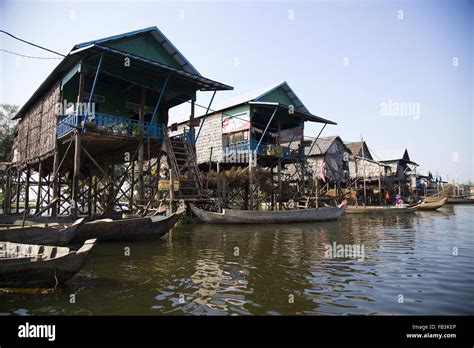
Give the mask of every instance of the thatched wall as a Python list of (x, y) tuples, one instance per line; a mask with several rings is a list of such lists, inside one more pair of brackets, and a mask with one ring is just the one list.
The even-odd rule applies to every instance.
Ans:
[(56, 106), (60, 101), (60, 86), (58, 82), (52, 87), (50, 91), (37, 101), (23, 117), (17, 125), (17, 131), (13, 145), (13, 162), (17, 168), (21, 168), (28, 164), (35, 163), (48, 157), (54, 154), (56, 146), (56, 129), (57, 123)]

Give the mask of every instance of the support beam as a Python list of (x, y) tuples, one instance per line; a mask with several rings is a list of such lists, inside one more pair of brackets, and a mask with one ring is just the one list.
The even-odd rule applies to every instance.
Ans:
[[(278, 158), (278, 198), (279, 210), (281, 210), (283, 209), (282, 200), (282, 177), (281, 179), (282, 171), (282, 159), (280, 155)], [(282, 123), (278, 122), (278, 142), (280, 145), (281, 133), (281, 124)]]
[[(144, 196), (144, 139), (142, 136), (139, 141), (138, 158), (138, 198), (139, 204), (143, 204)], [(141, 93), (141, 98), (139, 112), (139, 121), (144, 122), (145, 108), (146, 89), (142, 86)]]
[[(91, 91), (90, 92), (88, 103), (88, 106), (86, 111), (87, 115), (89, 113), (91, 109), (91, 105), (93, 96), (100, 71), (102, 65), (104, 54), (102, 53), (100, 57), (97, 69), (95, 75)], [(84, 121), (82, 128), (83, 130), (85, 126), (85, 122)]]
[(37, 214), (40, 210), (42, 199), (42, 174), (41, 176), (42, 168), (42, 163), (43, 162), (39, 161), (38, 166), (38, 177), (37, 190), (37, 194), (36, 205), (35, 214)]
[(80, 162), (81, 150), (81, 136), (80, 132), (76, 130), (75, 133), (75, 148), (74, 157), (73, 178), (72, 182), (71, 211), (71, 215), (73, 218), (77, 218), (78, 210), (78, 204), (79, 182), (79, 177), (81, 161)]
[(197, 134), (194, 140), (194, 144), (195, 143), (197, 142), (201, 131), (206, 119), (211, 106), (215, 96), (216, 92), (217, 91), (214, 91), (208, 106), (206, 110), (206, 112), (203, 118), (201, 123)]
[(160, 94), (156, 105), (151, 119), (150, 124), (154, 124), (156, 123), (156, 119), (160, 105), (169, 81), (170, 75), (168, 74), (166, 78), (163, 86), (160, 92)]
[[(276, 107), (273, 113), (264, 130), (264, 131), (261, 136), (260, 140), (257, 145), (255, 151), (259, 152), (258, 151), (259, 147), (270, 125), (274, 117), (275, 116), (278, 109), (278, 107)], [(281, 127), (280, 123), (279, 122), (279, 127)], [(280, 133), (280, 130), (279, 131)]]
[(31, 169), (29, 165), (27, 165), (26, 173), (25, 192), (25, 197), (24, 208), (27, 213), (29, 209), (29, 197), (30, 181)]

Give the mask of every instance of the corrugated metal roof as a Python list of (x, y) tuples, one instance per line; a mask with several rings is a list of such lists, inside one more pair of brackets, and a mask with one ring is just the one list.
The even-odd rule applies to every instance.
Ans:
[[(119, 54), (136, 59), (146, 64), (152, 65), (186, 79), (190, 80), (199, 85), (201, 90), (228, 90), (233, 88), (224, 84), (202, 77), (199, 73), (195, 74), (187, 71), (182, 71), (164, 64), (137, 56), (124, 52), (99, 45), (97, 42), (111, 40), (113, 37), (93, 41), (84, 43), (74, 46), (73, 50), (63, 59), (21, 108), (14, 118), (17, 119), (22, 117), (26, 112), (40, 97), (44, 93), (56, 82), (61, 79), (64, 73), (74, 66), (78, 62), (82, 56), (92, 50), (97, 50), (106, 51), (115, 55)], [(118, 35), (116, 37), (120, 37), (126, 35), (135, 35), (141, 32), (153, 30), (159, 30), (155, 27), (151, 27), (134, 32)]]
[(305, 148), (305, 152), (306, 156), (322, 155), (326, 153), (334, 141), (338, 138), (340, 139), (339, 136), (327, 136), (323, 137), (319, 137), (316, 141), (316, 142), (313, 147), (314, 140), (311, 146)]
[(172, 43), (156, 26), (146, 28), (137, 30), (100, 39), (86, 42), (78, 44), (73, 47), (72, 51), (94, 44), (103, 44), (112, 41), (119, 40), (125, 38), (143, 34), (144, 33), (150, 33), (152, 36), (173, 58), (182, 68), (182, 69), (187, 72), (195, 75), (202, 76), (197, 70), (181, 53)]
[[(262, 88), (255, 89), (222, 101), (212, 105), (209, 114), (223, 111), (230, 108), (253, 101), (258, 101), (275, 90), (281, 87), (288, 97), (288, 98), (292, 100), (296, 110), (298, 110), (309, 115), (312, 115), (290, 87), (286, 81), (284, 82), (275, 83)], [(189, 112), (184, 112), (182, 113), (176, 113), (173, 117), (173, 121), (177, 123), (183, 123), (189, 120)], [(195, 116), (196, 118), (204, 116), (206, 109), (195, 105)], [(332, 124), (332, 121), (328, 122)], [(321, 119), (327, 121), (327, 120)]]
[(106, 51), (113, 54), (131, 58), (146, 64), (165, 70), (170, 73), (187, 79), (187, 80), (191, 80), (201, 86), (200, 90), (205, 91), (212, 90), (229, 90), (233, 89), (232, 87), (203, 77), (200, 75), (195, 75), (169, 66), (159, 62), (144, 58), (125, 52), (107, 47), (96, 44), (93, 44), (92, 48), (97, 48), (100, 50)]

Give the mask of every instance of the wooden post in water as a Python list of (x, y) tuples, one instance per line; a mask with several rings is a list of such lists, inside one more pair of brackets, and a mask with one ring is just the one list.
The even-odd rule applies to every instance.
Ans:
[(74, 156), (73, 179), (72, 186), (71, 209), (71, 215), (73, 218), (77, 218), (78, 208), (79, 177), (80, 169), (81, 161), (80, 163), (81, 147), (81, 140), (80, 133), (77, 129), (75, 132), (75, 149)]
[(174, 193), (174, 178), (173, 171), (170, 167), (169, 171), (170, 185), (170, 205), (169, 203), (170, 214), (173, 213), (173, 209)]
[(365, 159), (364, 142), (362, 136), (361, 138), (362, 153), (363, 175), (363, 181), (364, 205), (367, 205), (366, 185), (366, 184)]
[(39, 161), (38, 166), (38, 174), (37, 197), (36, 201), (35, 214), (36, 214), (40, 211), (42, 196), (42, 178), (41, 174), (42, 170), (42, 161)]
[(10, 214), (11, 212), (11, 181), (13, 177), (10, 174), (10, 173), (11, 168), (9, 171), (9, 175), (7, 177), (4, 199), (4, 214)]
[(58, 194), (59, 192), (59, 180), (60, 176), (58, 168), (59, 168), (59, 157), (58, 150), (56, 149), (53, 160), (53, 175), (51, 180), (53, 180), (52, 189), (52, 199), (53, 203), (51, 209), (51, 216), (53, 217), (57, 217), (58, 209), (58, 202), (56, 201), (59, 196)]
[[(282, 182), (281, 178), (282, 170), (282, 154), (278, 154), (278, 190), (279, 210), (283, 210), (282, 201)], [(280, 146), (281, 136), (281, 124), (282, 123), (278, 122), (278, 146)]]
[[(139, 204), (144, 204), (144, 130), (142, 127), (140, 134), (142, 135), (139, 140), (138, 159), (137, 163), (138, 167), (138, 196)], [(141, 89), (141, 98), (139, 112), (139, 116), (140, 126), (143, 126), (144, 117), (145, 113), (145, 103), (146, 91), (143, 86)]]
[(30, 181), (31, 169), (29, 165), (27, 165), (26, 174), (25, 194), (25, 199), (24, 208), (25, 212), (28, 212), (29, 208), (29, 197)]
[[(129, 203), (130, 209), (130, 211), (133, 215), (134, 200), (135, 174), (135, 162), (136, 161), (132, 160), (131, 167), (131, 173), (130, 192)], [(159, 180), (159, 176), (160, 174), (158, 170), (157, 184)]]
[(379, 169), (378, 182), (379, 198), (379, 205), (383, 205), (380, 203), (382, 203), (382, 199), (381, 184), (381, 176), (380, 178), (381, 174)]
[(254, 203), (253, 196), (254, 187), (253, 182), (253, 173), (252, 169), (253, 163), (253, 152), (250, 148), (249, 155), (249, 183), (248, 187), (249, 203), (249, 210), (253, 210)]
[[(217, 166), (217, 177), (216, 175), (217, 197), (219, 198), (221, 197), (221, 193), (220, 176), (220, 164), (218, 160), (216, 164)], [(209, 171), (208, 173), (210, 173)], [(211, 150), (212, 152), (212, 149)]]
[(316, 188), (315, 201), (315, 207), (318, 208), (319, 208), (319, 180), (317, 176), (315, 174), (315, 179), (316, 183), (315, 184)]

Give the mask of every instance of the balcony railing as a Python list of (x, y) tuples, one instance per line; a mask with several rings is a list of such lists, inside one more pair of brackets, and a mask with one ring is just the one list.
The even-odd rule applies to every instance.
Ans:
[(160, 124), (153, 124), (149, 122), (135, 120), (128, 118), (100, 113), (95, 113), (87, 116), (77, 114), (68, 116), (59, 123), (57, 127), (57, 137), (60, 138), (68, 134), (76, 127), (82, 127), (82, 123), (85, 119), (86, 125), (85, 130), (92, 126), (95, 129), (101, 131), (109, 132), (114, 134), (139, 136), (161, 140), (163, 139), (163, 126)]
[(247, 141), (249, 140), (233, 143), (228, 145), (225, 150), (227, 152), (238, 152), (240, 153), (245, 152), (256, 151), (257, 154), (262, 155), (274, 156), (279, 157), (283, 157), (287, 159), (299, 156), (298, 151), (290, 149), (286, 146), (282, 146), (271, 144), (266, 144), (262, 143), (258, 146), (258, 141), (253, 140)]

